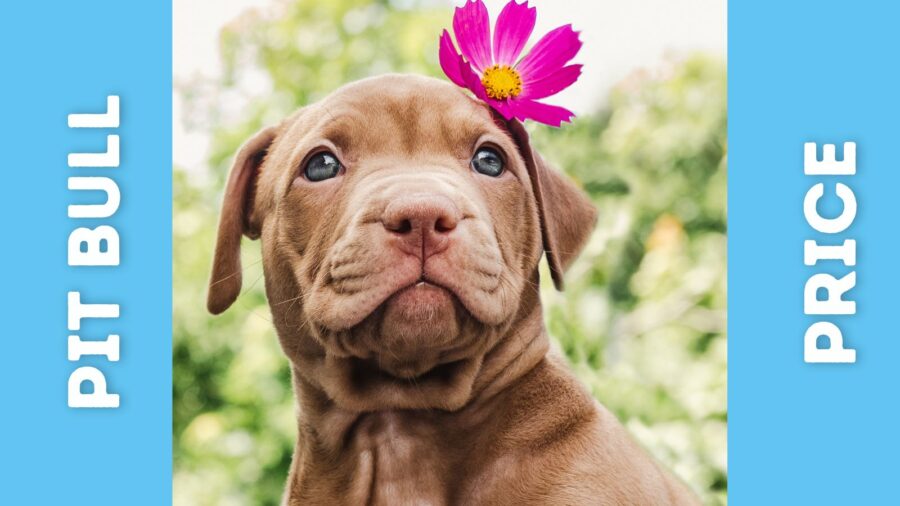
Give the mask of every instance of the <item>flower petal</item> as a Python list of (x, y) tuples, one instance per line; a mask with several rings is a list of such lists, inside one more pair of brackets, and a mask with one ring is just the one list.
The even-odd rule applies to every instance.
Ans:
[(509, 101), (505, 100), (501, 101), (493, 99), (488, 98), (486, 101), (491, 107), (507, 120), (511, 120), (514, 116)]
[(577, 54), (582, 45), (577, 32), (573, 31), (571, 25), (564, 25), (548, 33), (542, 38), (538, 42), (516, 67), (525, 81), (532, 81), (540, 79), (546, 75), (563, 67)]
[(461, 87), (466, 87), (467, 85), (460, 70), (462, 65), (465, 65), (461, 56), (456, 49), (447, 30), (444, 30), (440, 38), (439, 60), (442, 69), (449, 79), (454, 83)]
[(490, 41), (490, 23), (487, 9), (482, 0), (466, 1), (464, 6), (456, 8), (453, 21), (454, 34), (463, 56), (472, 64), (475, 69), (481, 72), (492, 64)]
[(514, 116), (521, 121), (527, 119), (531, 119), (537, 122), (556, 127), (560, 126), (562, 122), (568, 122), (574, 117), (574, 113), (562, 107), (545, 104), (529, 99), (518, 99), (509, 102)]
[(582, 65), (578, 64), (564, 67), (550, 74), (543, 78), (532, 81), (526, 81), (522, 92), (518, 98), (523, 99), (539, 99), (554, 95), (573, 84), (581, 74)]
[(464, 82), (464, 86), (474, 93), (478, 99), (485, 101), (489, 101), (483, 84), (478, 76), (467, 63), (462, 62), (460, 69), (460, 73)]
[(527, 0), (520, 5), (514, 0), (510, 0), (500, 13), (495, 24), (493, 43), (494, 62), (503, 65), (514, 65), (534, 29), (536, 17), (536, 8), (528, 6)]

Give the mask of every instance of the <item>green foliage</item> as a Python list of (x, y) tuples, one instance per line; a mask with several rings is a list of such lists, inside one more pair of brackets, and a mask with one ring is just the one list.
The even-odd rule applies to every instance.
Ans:
[[(532, 127), (537, 149), (583, 185), (600, 209), (600, 220), (585, 252), (568, 273), (565, 294), (544, 286), (547, 326), (575, 371), (599, 400), (609, 407), (644, 446), (701, 494), (707, 504), (726, 504), (725, 199), (725, 67), (721, 61), (698, 56), (626, 80), (612, 93), (607, 108), (558, 129)], [(204, 301), (219, 201), (228, 162), (239, 144), (261, 125), (277, 121), (297, 107), (349, 81), (391, 70), (441, 76), (436, 60), (437, 36), (451, 14), (448, 6), (431, 2), (350, 0), (328, 2), (297, 0), (284, 2), (277, 18), (249, 13), (223, 31), (220, 42), (226, 70), (220, 83), (195, 83), (181, 92), (195, 111), (195, 126), (213, 134), (208, 174), (175, 169), (174, 236), (174, 407), (175, 505), (278, 505), (289, 464), (297, 426), (288, 365), (276, 341), (263, 291), (258, 243), (244, 245), (244, 292), (233, 309), (216, 318), (206, 315)], [(240, 92), (242, 78), (261, 73), (272, 86), (233, 117), (229, 117), (228, 94)]]
[(656, 75), (639, 75), (621, 84), (612, 94), (606, 114), (576, 119), (574, 125), (559, 130), (541, 129), (535, 133), (537, 148), (581, 182), (600, 210), (599, 223), (585, 251), (568, 274), (567, 292), (560, 295), (545, 287), (543, 295), (547, 305), (547, 326), (579, 376), (651, 452), (701, 493), (707, 504), (726, 503), (726, 199), (726, 102), (725, 67), (721, 62), (698, 56), (668, 65)]

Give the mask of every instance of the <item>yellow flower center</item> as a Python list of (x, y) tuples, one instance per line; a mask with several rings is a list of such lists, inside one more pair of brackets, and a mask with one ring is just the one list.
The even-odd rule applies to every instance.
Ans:
[(521, 93), (522, 89), (522, 81), (518, 71), (507, 65), (493, 65), (485, 69), (481, 81), (489, 98), (501, 100), (511, 97), (515, 97)]

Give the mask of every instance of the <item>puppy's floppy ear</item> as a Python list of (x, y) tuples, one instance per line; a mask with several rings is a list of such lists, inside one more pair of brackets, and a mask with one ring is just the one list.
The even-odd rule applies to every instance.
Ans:
[(554, 169), (531, 147), (528, 134), (523, 125), (517, 120), (511, 120), (506, 123), (509, 130), (518, 146), (525, 161), (539, 211), (543, 243), (553, 281), (558, 291), (564, 288), (564, 273), (583, 248), (596, 223), (597, 211), (585, 193), (563, 175)]
[(208, 289), (207, 308), (212, 314), (218, 314), (229, 308), (239, 295), (242, 283), (242, 272), (240, 254), (240, 245), (242, 234), (254, 240), (260, 236), (260, 224), (253, 214), (253, 202), (258, 171), (269, 148), (276, 136), (277, 131), (275, 127), (268, 127), (258, 132), (241, 147), (234, 160), (227, 183), (221, 210), (211, 276)]

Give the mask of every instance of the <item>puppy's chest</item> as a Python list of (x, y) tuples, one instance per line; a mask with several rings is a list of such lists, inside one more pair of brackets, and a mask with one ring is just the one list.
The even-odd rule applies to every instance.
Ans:
[(366, 500), (360, 504), (381, 505), (442, 506), (448, 504), (448, 472), (445, 452), (433, 429), (404, 419), (392, 413), (370, 414), (360, 421), (353, 436), (356, 460), (355, 490), (365, 491)]

